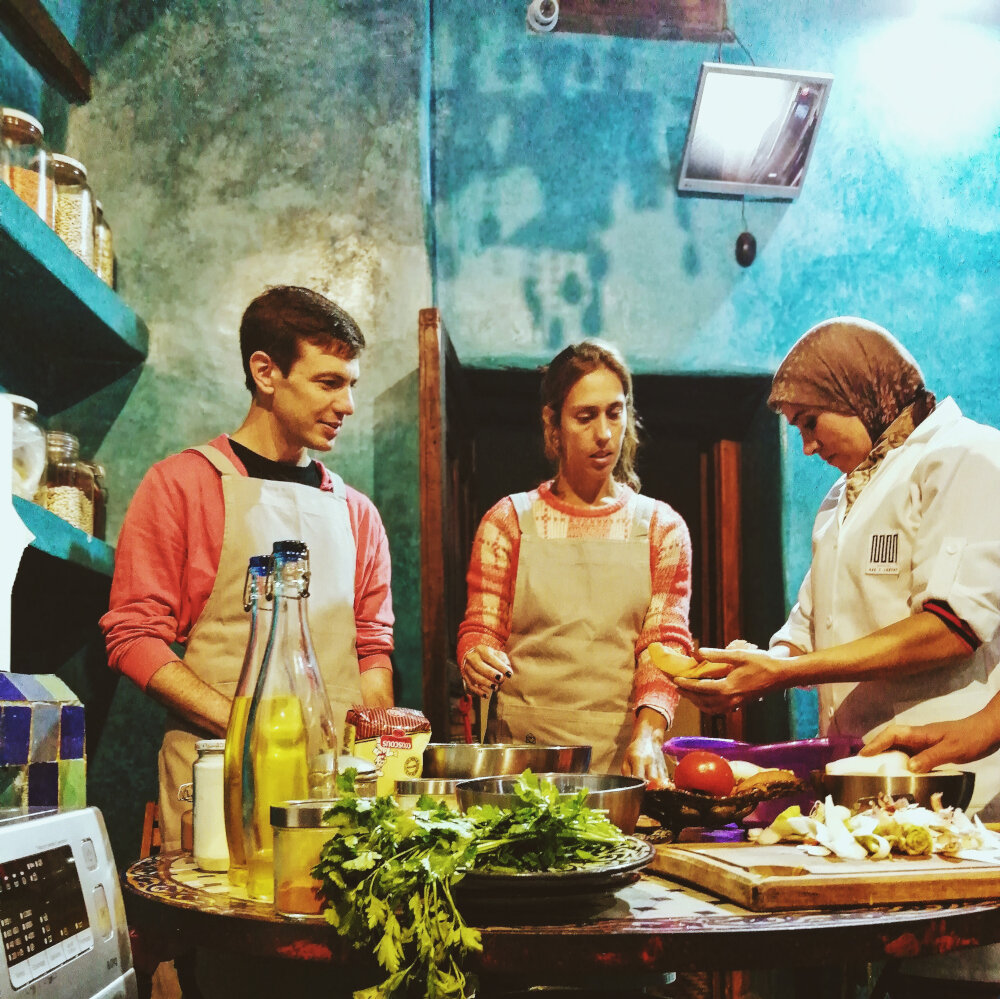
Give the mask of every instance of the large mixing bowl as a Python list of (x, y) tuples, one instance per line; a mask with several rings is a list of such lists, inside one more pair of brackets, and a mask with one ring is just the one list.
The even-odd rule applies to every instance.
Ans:
[(476, 778), (492, 776), (519, 774), (528, 768), (537, 773), (585, 773), (590, 768), (591, 746), (551, 746), (520, 744), (497, 744), (431, 743), (424, 749), (422, 776), (426, 778)]
[[(599, 774), (538, 773), (538, 779), (553, 782), (561, 796), (570, 797), (583, 788), (588, 790), (586, 804), (591, 808), (605, 810), (610, 820), (626, 834), (633, 833), (640, 813), (646, 782), (636, 778)], [(459, 808), (464, 812), (473, 805), (494, 805), (500, 808), (516, 809), (522, 803), (513, 791), (517, 776), (499, 776), (459, 781), (456, 790)]]
[(939, 791), (942, 795), (941, 802), (944, 807), (966, 808), (971, 800), (974, 787), (975, 773), (964, 772), (943, 774), (915, 774), (903, 776), (891, 776), (851, 774), (835, 775), (818, 772), (813, 774), (814, 785), (821, 796), (830, 795), (835, 803), (850, 807), (866, 807), (868, 803), (883, 793), (895, 799), (903, 797), (926, 807), (932, 807), (931, 796)]

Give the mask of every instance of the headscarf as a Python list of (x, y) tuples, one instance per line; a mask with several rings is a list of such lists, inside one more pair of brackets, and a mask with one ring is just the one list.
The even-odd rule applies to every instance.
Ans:
[(779, 366), (773, 380), (768, 405), (777, 411), (783, 404), (793, 404), (860, 418), (874, 446), (864, 462), (849, 474), (846, 488), (848, 508), (886, 454), (900, 445), (934, 408), (935, 396), (925, 388), (924, 376), (913, 357), (887, 330), (867, 320), (845, 316), (827, 320), (814, 326), (795, 343)]

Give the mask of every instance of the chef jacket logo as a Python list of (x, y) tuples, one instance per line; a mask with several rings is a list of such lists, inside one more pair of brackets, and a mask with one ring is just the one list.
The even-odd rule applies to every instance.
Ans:
[(871, 536), (866, 574), (873, 575), (885, 574), (898, 575), (899, 571), (898, 545), (899, 541), (898, 531), (888, 533), (876, 533)]

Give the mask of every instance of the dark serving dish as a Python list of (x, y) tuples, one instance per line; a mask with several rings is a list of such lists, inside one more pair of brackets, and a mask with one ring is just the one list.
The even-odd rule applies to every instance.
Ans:
[(682, 829), (690, 827), (717, 828), (738, 822), (748, 816), (763, 802), (789, 797), (801, 790), (802, 784), (796, 779), (767, 787), (753, 788), (743, 793), (720, 797), (699, 792), (676, 789), (646, 790), (642, 804), (642, 813), (659, 822), (664, 829), (676, 836)]

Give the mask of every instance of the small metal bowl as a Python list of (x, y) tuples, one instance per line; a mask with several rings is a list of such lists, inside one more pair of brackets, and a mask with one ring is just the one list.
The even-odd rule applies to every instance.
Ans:
[(976, 774), (969, 772), (891, 776), (851, 774), (832, 775), (819, 770), (812, 774), (814, 787), (821, 796), (830, 795), (835, 803), (851, 808), (865, 807), (882, 793), (894, 799), (905, 797), (910, 801), (931, 808), (931, 796), (940, 791), (942, 807), (967, 808), (973, 793)]
[(421, 795), (426, 794), (437, 801), (441, 801), (453, 808), (458, 809), (458, 804), (456, 794), (456, 788), (461, 778), (434, 778), (426, 779), (396, 780), (394, 796), (401, 809), (414, 809)]
[(438, 778), (477, 778), (521, 773), (527, 768), (536, 773), (585, 773), (590, 768), (591, 746), (551, 746), (524, 744), (495, 744), (429, 743), (424, 750), (422, 776)]
[[(538, 779), (554, 783), (561, 796), (569, 797), (584, 787), (588, 792), (586, 803), (588, 807), (606, 811), (609, 820), (627, 834), (633, 833), (640, 813), (645, 784), (641, 779), (613, 775), (589, 774), (538, 773)], [(522, 803), (513, 790), (519, 776), (507, 775), (459, 781), (456, 791), (459, 808), (464, 812), (473, 805), (493, 805), (500, 808), (515, 809)]]

